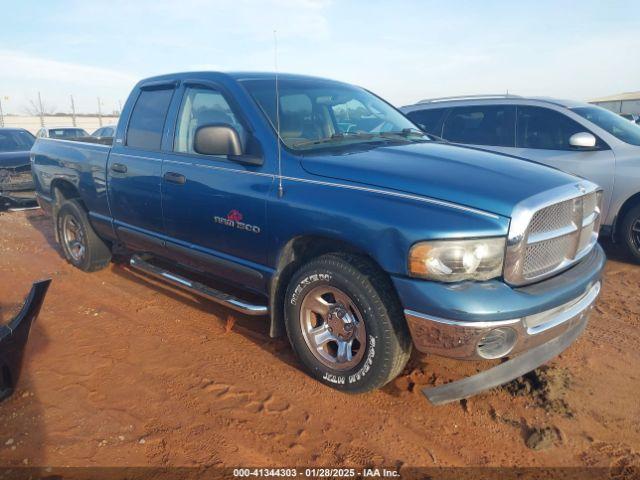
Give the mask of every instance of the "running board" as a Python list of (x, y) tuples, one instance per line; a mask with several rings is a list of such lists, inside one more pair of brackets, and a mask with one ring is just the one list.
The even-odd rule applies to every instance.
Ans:
[(262, 316), (268, 314), (268, 307), (249, 303), (200, 283), (170, 272), (152, 264), (139, 255), (133, 255), (130, 260), (130, 266), (135, 269), (167, 282), (174, 286), (179, 287), (192, 293), (210, 300), (243, 314), (253, 316)]

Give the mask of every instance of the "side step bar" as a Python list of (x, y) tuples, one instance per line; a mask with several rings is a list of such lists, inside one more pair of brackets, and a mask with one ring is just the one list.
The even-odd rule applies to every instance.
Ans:
[(268, 314), (268, 307), (249, 303), (200, 283), (170, 272), (154, 265), (145, 260), (141, 255), (133, 255), (130, 260), (130, 266), (135, 269), (167, 282), (174, 286), (179, 287), (199, 296), (206, 298), (243, 314), (253, 316), (262, 316)]

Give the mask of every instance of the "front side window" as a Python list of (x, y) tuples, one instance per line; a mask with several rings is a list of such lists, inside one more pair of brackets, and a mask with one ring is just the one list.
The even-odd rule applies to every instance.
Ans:
[(178, 119), (174, 147), (175, 152), (195, 153), (194, 146), (195, 135), (198, 128), (208, 125), (228, 125), (234, 128), (239, 134), (242, 140), (245, 135), (244, 128), (232, 111), (228, 103), (220, 92), (206, 88), (196, 87), (191, 87), (186, 89)]
[(447, 110), (446, 108), (437, 108), (435, 109), (429, 109), (412, 111), (406, 114), (408, 118), (415, 122), (422, 130), (437, 136), (441, 136), (442, 132), (442, 128), (440, 127), (442, 119)]
[(30, 150), (33, 145), (35, 138), (29, 133), (25, 131), (9, 131), (11, 130), (4, 131), (0, 130), (0, 152), (7, 152), (26, 151)]
[(571, 109), (576, 113), (597, 125), (620, 140), (627, 143), (640, 146), (640, 126), (629, 121), (610, 111), (600, 107), (592, 106), (594, 107), (580, 107)]
[(508, 105), (486, 106), (454, 107), (445, 120), (442, 133), (443, 138), (452, 142), (468, 144), (513, 147), (515, 140), (515, 107)]
[(173, 93), (174, 89), (155, 89), (153, 90), (142, 90), (133, 109), (130, 119), (127, 134), (127, 146), (149, 150), (160, 150), (164, 124)]
[(551, 109), (540, 107), (518, 106), (517, 131), (517, 147), (522, 148), (542, 149), (555, 150), (574, 150), (569, 141), (570, 137), (576, 133), (585, 132), (586, 128), (564, 115)]
[(275, 84), (273, 80), (242, 80), (242, 82), (267, 117), (275, 130), (277, 124), (276, 103), (279, 103), (280, 135), (284, 144), (294, 150), (306, 150), (336, 147), (346, 147), (358, 144), (382, 145), (391, 142), (402, 142), (429, 141), (427, 137), (407, 118), (388, 104), (374, 95), (363, 89), (335, 82), (310, 79), (283, 79), (278, 83), (279, 102), (276, 102)]

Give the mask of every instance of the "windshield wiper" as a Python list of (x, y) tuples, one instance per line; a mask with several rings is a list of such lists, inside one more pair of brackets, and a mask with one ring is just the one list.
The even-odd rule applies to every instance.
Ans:
[(392, 136), (400, 136), (408, 139), (411, 136), (428, 137), (425, 133), (419, 130), (412, 128), (406, 128), (400, 131), (379, 132), (378, 135), (383, 137)]
[(347, 139), (358, 138), (373, 139), (377, 134), (368, 133), (360, 132), (356, 133), (346, 132), (344, 133), (336, 133), (328, 137), (319, 139), (315, 139), (296, 143), (291, 146), (296, 147), (322, 144)]

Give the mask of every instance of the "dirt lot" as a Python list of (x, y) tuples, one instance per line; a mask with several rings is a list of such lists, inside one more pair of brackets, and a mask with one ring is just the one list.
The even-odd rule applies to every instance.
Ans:
[(63, 260), (54, 239), (50, 220), (39, 211), (7, 213), (0, 216), (0, 315), (7, 321), (35, 279), (54, 278), (41, 315), (32, 330), (23, 377), (17, 394), (0, 406), (0, 465), (107, 466), (281, 465), (358, 466), (381, 464), (392, 467), (474, 465), (612, 466), (622, 468), (640, 465), (640, 268), (619, 259), (610, 247), (604, 289), (587, 331), (578, 342), (536, 377), (457, 403), (434, 408), (419, 392), (420, 387), (471, 374), (483, 365), (414, 355), (403, 375), (379, 392), (349, 397), (321, 385), (303, 374), (286, 340), (268, 338), (266, 319), (238, 318), (232, 321), (228, 310), (137, 275), (118, 264), (91, 275), (74, 269)]

